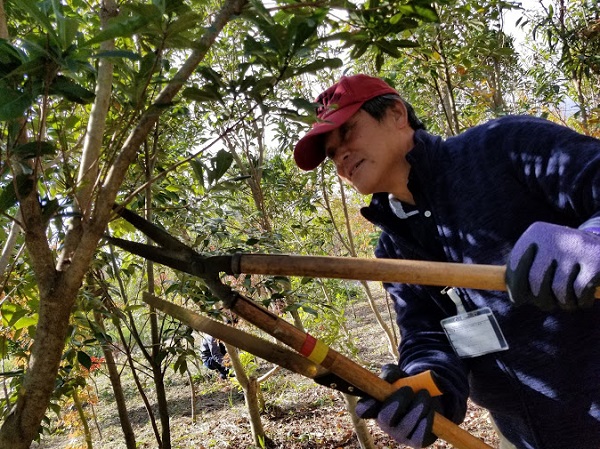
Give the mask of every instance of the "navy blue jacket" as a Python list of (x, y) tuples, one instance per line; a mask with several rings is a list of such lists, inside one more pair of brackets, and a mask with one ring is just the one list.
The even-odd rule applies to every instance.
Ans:
[(224, 363), (223, 362), (223, 358), (226, 353), (226, 349), (223, 343), (218, 341), (212, 336), (207, 334), (202, 337), (201, 346), (201, 358), (204, 363), (206, 363), (210, 361), (214, 361), (220, 364)]
[[(512, 116), (491, 121), (445, 141), (422, 130), (415, 132), (415, 147), (406, 155), (411, 167), (408, 186), (416, 202), (423, 237), (415, 236), (408, 221), (416, 218), (399, 219), (391, 212), (387, 193), (375, 194), (369, 207), (362, 209), (363, 216), (383, 230), (375, 254), (382, 258), (434, 260), (464, 263), (505, 265), (510, 250), (518, 238), (531, 223), (541, 221), (576, 227), (593, 216), (600, 216), (600, 141), (538, 118)], [(600, 300), (591, 310), (543, 312), (532, 305), (513, 307), (505, 292), (457, 289), (468, 311), (483, 307), (492, 308), (509, 345), (509, 350), (467, 359), (457, 358), (440, 325), (440, 320), (457, 314), (455, 304), (436, 287), (388, 283), (386, 287), (393, 297), (401, 334), (400, 367), (411, 375), (431, 368), (440, 376), (442, 389), (447, 393), (443, 396), (444, 415), (458, 423), (464, 418), (467, 397), (489, 410), (503, 434), (519, 448), (554, 449), (600, 449)]]

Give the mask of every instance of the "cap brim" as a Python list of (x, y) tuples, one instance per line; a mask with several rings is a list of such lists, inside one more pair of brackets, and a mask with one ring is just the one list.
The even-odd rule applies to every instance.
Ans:
[(335, 111), (327, 116), (323, 121), (315, 123), (310, 131), (297, 142), (294, 151), (294, 158), (297, 166), (303, 170), (312, 170), (325, 160), (326, 156), (323, 139), (325, 134), (338, 128), (342, 125), (359, 110), (363, 103), (359, 102)]

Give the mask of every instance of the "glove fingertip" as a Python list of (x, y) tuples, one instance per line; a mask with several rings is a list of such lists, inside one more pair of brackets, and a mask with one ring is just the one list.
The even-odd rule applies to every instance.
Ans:
[(406, 376), (406, 374), (401, 370), (397, 364), (386, 364), (382, 366), (381, 371), (380, 377), (387, 382), (392, 383)]
[(518, 306), (531, 302), (533, 295), (529, 277), (529, 274), (539, 247), (534, 243), (528, 246), (522, 253), (516, 254), (514, 249), (511, 253), (509, 262), (506, 268), (505, 275), (505, 281), (511, 302)]
[(373, 419), (377, 418), (381, 405), (379, 402), (372, 398), (361, 398), (357, 403), (355, 410), (356, 415), (360, 418), (365, 419)]
[(597, 286), (600, 286), (600, 274), (597, 280), (592, 281), (585, 287), (580, 296), (578, 303), (579, 308), (584, 309), (589, 309), (595, 304), (596, 300), (595, 294)]

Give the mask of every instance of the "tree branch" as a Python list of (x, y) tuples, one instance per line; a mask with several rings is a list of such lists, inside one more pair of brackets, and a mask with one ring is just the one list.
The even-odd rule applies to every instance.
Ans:
[(153, 105), (148, 108), (141, 118), (138, 124), (129, 135), (115, 160), (99, 190), (92, 215), (88, 225), (84, 224), (84, 231), (79, 244), (73, 256), (73, 260), (67, 282), (79, 282), (88, 268), (89, 261), (96, 248), (99, 239), (107, 225), (116, 196), (130, 165), (136, 156), (138, 150), (164, 110), (169, 106), (175, 97), (203, 59), (221, 31), (234, 15), (239, 15), (247, 0), (227, 0), (218, 14), (198, 43), (196, 48), (184, 63), (169, 84), (161, 91)]

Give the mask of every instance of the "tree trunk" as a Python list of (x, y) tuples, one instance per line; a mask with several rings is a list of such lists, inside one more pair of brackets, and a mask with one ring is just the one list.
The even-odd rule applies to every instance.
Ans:
[(501, 74), (501, 66), (498, 58), (495, 57), (491, 60), (493, 61), (491, 75), (489, 81), (490, 85), (492, 89), (492, 100), (493, 102), (492, 107), (496, 116), (500, 116), (505, 113), (506, 109), (506, 104), (504, 100), (503, 88)]
[(580, 121), (584, 134), (589, 136), (591, 135), (589, 127), (589, 119), (587, 111), (587, 103), (584, 96), (582, 88), (582, 79), (575, 74), (573, 74), (572, 82), (574, 84), (577, 95), (578, 104), (581, 117)]
[(92, 438), (88, 422), (80, 400), (77, 391), (77, 387), (74, 387), (72, 394), (72, 398), (83, 427), (86, 444), (88, 449), (93, 449)]
[(363, 288), (368, 299), (368, 303), (373, 313), (378, 324), (385, 333), (388, 346), (388, 351), (396, 360), (398, 357), (398, 342), (396, 336), (390, 326), (388, 326), (378, 310), (375, 301), (375, 299), (369, 286), (366, 281), (360, 281)]
[(191, 417), (192, 423), (196, 423), (197, 419), (196, 410), (196, 391), (195, 389), (193, 377), (189, 367), (186, 367), (186, 372), (188, 376), (188, 380), (190, 384), (190, 390), (191, 400), (190, 398), (191, 406)]
[(265, 433), (260, 416), (259, 384), (256, 377), (250, 376), (248, 379), (247, 390), (245, 390), (245, 397), (246, 407), (248, 411), (251, 428), (254, 444), (259, 447), (265, 447)]
[[(360, 281), (367, 297), (368, 303), (375, 317), (376, 321), (385, 334), (388, 345), (388, 350), (393, 357), (398, 358), (398, 343), (392, 330), (383, 319), (377, 308), (375, 301), (370, 288), (366, 281)], [(354, 241), (352, 228), (349, 216), (344, 184), (339, 175), (337, 178), (339, 185), (344, 216), (345, 233), (343, 234), (335, 224), (334, 228), (343, 242), (347, 241), (346, 247), (352, 257), (357, 257), (357, 253)], [(328, 213), (333, 223), (335, 223), (334, 217), (331, 208), (324, 180), (324, 175), (321, 171), (323, 189), (323, 193)]]
[(8, 30), (6, 18), (6, 14), (4, 6), (4, 0), (0, 0), (0, 38), (4, 39), (8, 39), (9, 35)]
[(158, 411), (161, 424), (161, 449), (171, 449), (170, 421), (168, 407), (168, 402), (166, 398), (166, 391), (164, 381), (164, 376), (159, 362), (155, 361), (152, 366), (153, 376), (153, 380), (155, 384), (155, 389), (157, 397)]
[(16, 406), (5, 421), (0, 432), (0, 449), (27, 449), (37, 435), (39, 427), (54, 389), (54, 380), (60, 364), (62, 352), (67, 333), (71, 309), (77, 292), (62, 288), (58, 282), (59, 286), (54, 290), (52, 295), (41, 296), (39, 314), (39, 321), (36, 332), (36, 338), (32, 347), (32, 354), (27, 372), (19, 396)]
[(357, 402), (357, 397), (346, 394), (343, 395), (347, 410), (351, 418), (361, 449), (375, 449), (374, 441), (365, 421), (357, 416), (355, 411)]
[[(125, 396), (122, 387), (121, 380), (115, 360), (112, 349), (108, 343), (101, 344), (108, 373), (117, 407), (118, 415), (127, 449), (137, 449), (135, 436), (128, 413)], [(105, 332), (104, 319), (100, 313), (95, 313), (96, 322)]]
[(21, 227), (19, 223), (21, 219), (20, 213), (17, 213), (15, 220), (12, 224), (9, 234), (6, 240), (0, 256), (0, 280), (2, 280), (5, 276), (9, 261), (14, 251), (16, 244), (17, 238), (21, 231)]
[(136, 370), (132, 354), (126, 340), (122, 330), (117, 327), (117, 331), (126, 354), (128, 366), (129, 366), (137, 389), (146, 409), (153, 432), (158, 443), (160, 444), (161, 437), (150, 402), (144, 390), (142, 383), (139, 378), (138, 371)]
[[(157, 397), (158, 409), (162, 432), (160, 444), (162, 449), (171, 449), (170, 417), (169, 416), (168, 404), (164, 382), (164, 374), (162, 366), (162, 354), (163, 349), (161, 341), (158, 323), (158, 315), (153, 307), (150, 307), (151, 344), (152, 346), (151, 352), (152, 356), (149, 361), (152, 367), (153, 377)], [(147, 183), (150, 180), (154, 165), (158, 139), (155, 135), (153, 147), (151, 152), (146, 144), (145, 146), (145, 173), (147, 184), (145, 191), (145, 196), (146, 206), (145, 217), (150, 223), (152, 220), (152, 193), (151, 184)], [(154, 276), (154, 264), (148, 260), (147, 265), (147, 278), (148, 282), (147, 289), (150, 294), (154, 294), (155, 279)], [(155, 134), (158, 132), (158, 123), (155, 129)], [(148, 238), (148, 244), (152, 240)]]
[(256, 378), (252, 376), (247, 376), (240, 360), (237, 348), (228, 344), (225, 344), (228, 353), (237, 378), (243, 390), (245, 399), (246, 406), (249, 416), (249, 421), (255, 446), (263, 447), (266, 440), (266, 437), (260, 416), (259, 384)]

